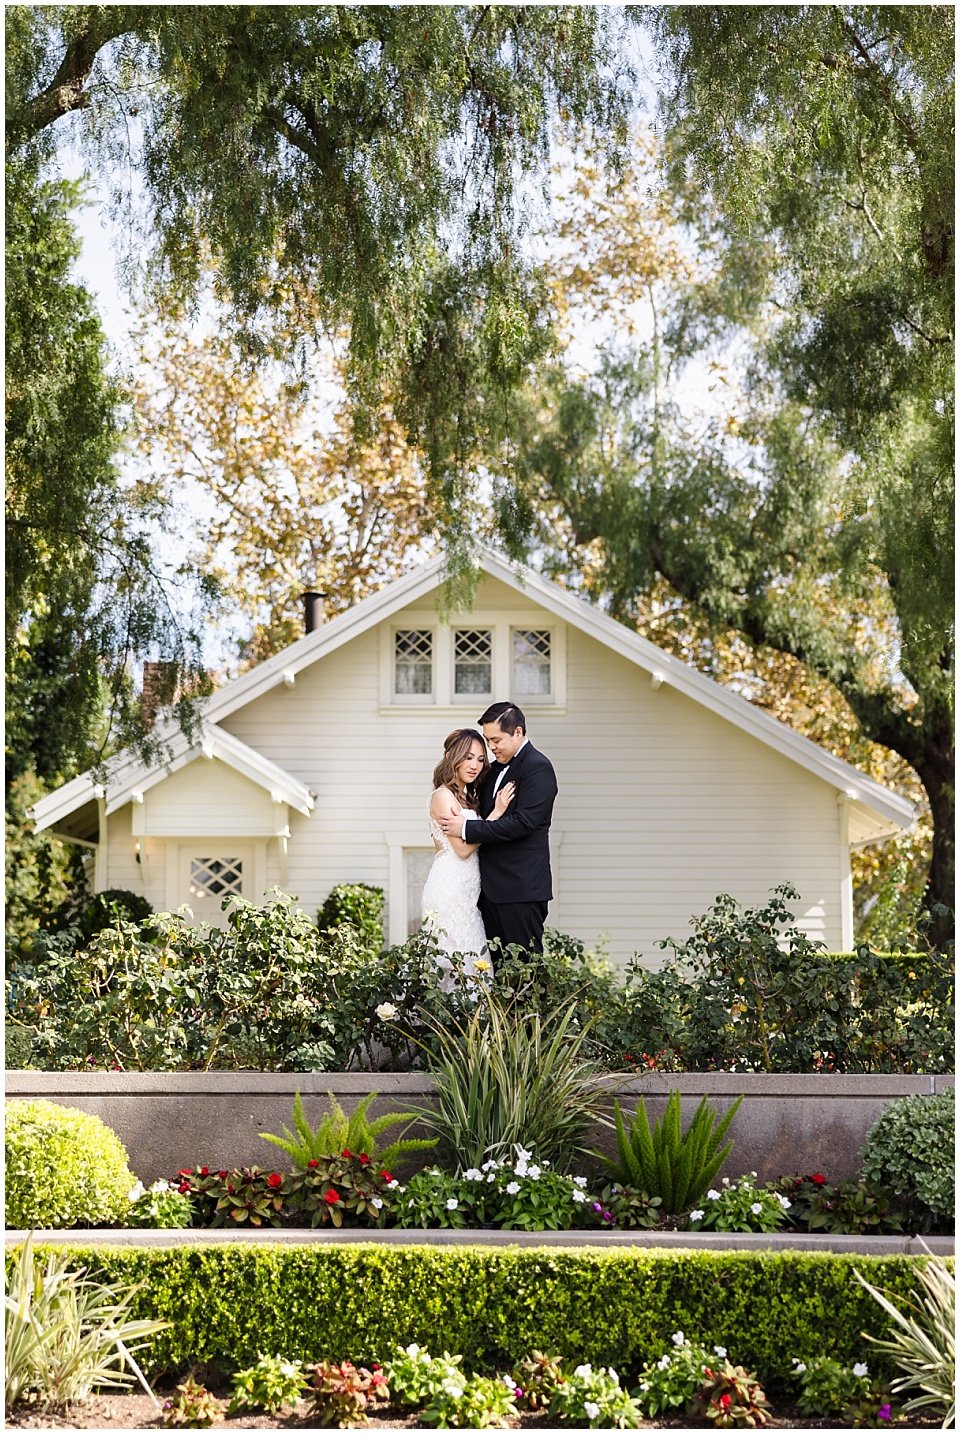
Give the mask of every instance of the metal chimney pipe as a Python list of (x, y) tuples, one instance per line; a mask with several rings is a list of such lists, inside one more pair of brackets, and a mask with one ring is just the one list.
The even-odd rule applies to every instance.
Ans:
[(313, 591), (307, 591), (303, 593), (304, 615), (304, 634), (310, 634), (323, 624), (325, 616), (325, 593)]

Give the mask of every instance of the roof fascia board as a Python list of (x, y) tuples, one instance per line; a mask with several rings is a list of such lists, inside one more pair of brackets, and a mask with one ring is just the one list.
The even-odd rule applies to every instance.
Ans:
[(914, 821), (915, 809), (908, 800), (886, 790), (864, 774), (695, 669), (668, 654), (597, 609), (530, 572), (524, 574), (523, 585), (502, 560), (491, 554), (484, 554), (483, 566), (494, 576), (532, 594), (555, 615), (567, 619), (605, 643), (611, 649), (649, 671), (663, 672), (666, 682), (842, 791), (853, 790), (864, 804), (888, 817), (899, 828)]

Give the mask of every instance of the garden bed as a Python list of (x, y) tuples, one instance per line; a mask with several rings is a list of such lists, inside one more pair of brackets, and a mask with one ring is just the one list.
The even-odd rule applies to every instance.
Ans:
[[(371, 1091), (379, 1092), (376, 1112), (430, 1103), (434, 1084), (427, 1075), (406, 1073), (349, 1073), (181, 1072), (171, 1073), (11, 1071), (6, 1076), (6, 1098), (46, 1099), (96, 1114), (121, 1137), (137, 1176), (147, 1183), (200, 1161), (228, 1168), (268, 1164), (270, 1147), (260, 1138), (261, 1132), (278, 1132), (288, 1122), (295, 1093), (299, 1090), (311, 1117), (325, 1108), (327, 1092), (332, 1092), (348, 1114)], [(934, 1095), (954, 1087), (954, 1075), (858, 1075), (674, 1074), (651, 1072), (635, 1077), (608, 1077), (609, 1086), (629, 1113), (642, 1095), (652, 1118), (661, 1118), (669, 1091), (680, 1090), (686, 1120), (703, 1094), (722, 1113), (741, 1092), (745, 1098), (729, 1130), (735, 1146), (723, 1171), (731, 1177), (755, 1170), (760, 1181), (794, 1173), (823, 1169), (833, 1181), (855, 1176), (865, 1135), (889, 1103), (907, 1095)], [(598, 1124), (589, 1137), (601, 1148), (613, 1153), (612, 1133)]]

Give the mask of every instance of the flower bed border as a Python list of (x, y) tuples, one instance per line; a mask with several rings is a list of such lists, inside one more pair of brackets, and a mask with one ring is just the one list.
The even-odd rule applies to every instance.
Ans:
[[(432, 1080), (422, 1073), (116, 1072), (43, 1072), (7, 1071), (6, 1098), (47, 1099), (95, 1113), (123, 1139), (135, 1174), (146, 1183), (202, 1162), (214, 1167), (276, 1166), (271, 1147), (259, 1138), (259, 1131), (279, 1132), (289, 1121), (295, 1091), (301, 1090), (309, 1118), (317, 1120), (326, 1108), (326, 1093), (330, 1090), (348, 1113), (370, 1091), (380, 1092), (375, 1111), (407, 1108), (432, 1096)], [(652, 1117), (661, 1117), (669, 1090), (680, 1089), (686, 1120), (703, 1094), (722, 1112), (742, 1092), (746, 1097), (729, 1130), (735, 1147), (722, 1173), (731, 1177), (755, 1170), (760, 1181), (820, 1170), (836, 1181), (857, 1175), (859, 1149), (871, 1125), (891, 1101), (907, 1095), (934, 1095), (954, 1086), (954, 1075), (790, 1075), (650, 1072), (639, 1076), (609, 1077), (628, 1113), (642, 1094)], [(611, 1133), (596, 1125), (589, 1136), (598, 1147), (613, 1152)]]
[[(600, 1251), (608, 1249), (639, 1249), (693, 1252), (707, 1250), (781, 1253), (789, 1250), (810, 1253), (882, 1256), (896, 1255), (953, 1257), (955, 1250), (955, 1237), (942, 1235), (913, 1236), (908, 1234), (858, 1235), (779, 1231), (774, 1233), (653, 1231), (554, 1231), (532, 1232), (518, 1230), (325, 1228), (259, 1229), (72, 1229), (35, 1230), (35, 1243), (72, 1247), (80, 1243), (95, 1248), (169, 1249), (184, 1246), (261, 1244), (273, 1247), (367, 1245), (392, 1248), (408, 1247), (549, 1248)], [(8, 1248), (24, 1242), (28, 1232), (7, 1230), (3, 1237)]]

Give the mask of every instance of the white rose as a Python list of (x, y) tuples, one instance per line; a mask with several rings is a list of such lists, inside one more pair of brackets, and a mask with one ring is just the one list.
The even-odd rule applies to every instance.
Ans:
[(384, 1002), (376, 1008), (376, 1014), (381, 1021), (389, 1022), (395, 1020), (398, 1015), (398, 1010), (396, 1006), (389, 1002)]

